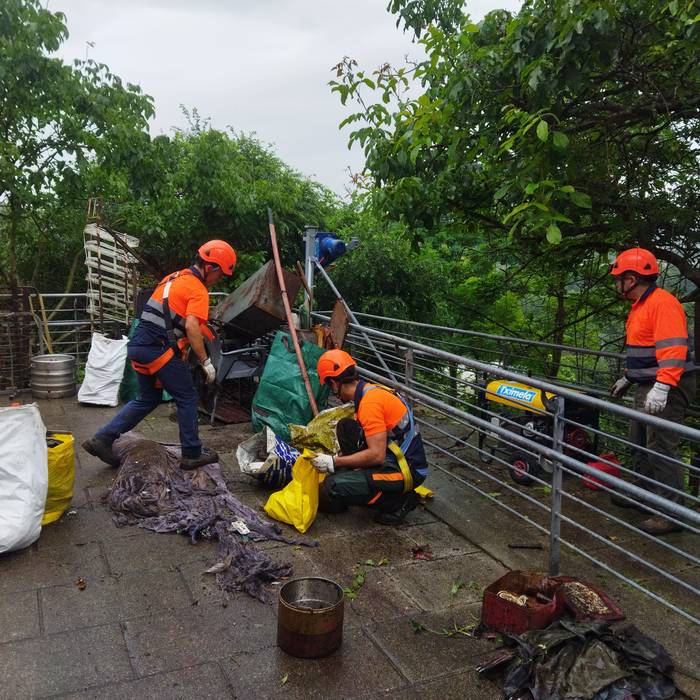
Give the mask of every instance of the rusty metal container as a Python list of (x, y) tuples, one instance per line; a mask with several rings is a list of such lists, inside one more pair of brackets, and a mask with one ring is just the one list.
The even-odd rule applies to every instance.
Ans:
[[(215, 317), (227, 325), (238, 337), (254, 340), (281, 326), (286, 320), (282, 296), (273, 261), (269, 261), (246, 280), (217, 307)], [(293, 273), (284, 270), (285, 283), (291, 306), (301, 286), (301, 278)]]
[(341, 587), (333, 581), (318, 577), (308, 577), (290, 580), (281, 587), (279, 596), (277, 644), (280, 648), (291, 655), (304, 658), (317, 658), (327, 656), (340, 647), (342, 640), (344, 609), (344, 593)]

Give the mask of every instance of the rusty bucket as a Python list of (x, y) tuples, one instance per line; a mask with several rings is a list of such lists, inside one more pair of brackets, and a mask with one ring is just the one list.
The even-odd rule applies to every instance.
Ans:
[(289, 581), (281, 587), (279, 597), (277, 642), (280, 648), (291, 655), (304, 658), (317, 658), (329, 655), (341, 645), (344, 613), (344, 591), (335, 581), (318, 577), (305, 577)]

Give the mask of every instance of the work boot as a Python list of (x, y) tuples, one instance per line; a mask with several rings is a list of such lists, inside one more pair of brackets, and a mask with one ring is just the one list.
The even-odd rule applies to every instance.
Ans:
[(680, 532), (683, 530), (682, 526), (661, 516), (653, 516), (642, 522), (639, 526), (640, 529), (649, 534), (659, 536), (669, 534), (675, 532)]
[(414, 491), (410, 491), (404, 495), (402, 502), (398, 509), (392, 512), (378, 512), (375, 517), (375, 522), (385, 525), (399, 525), (403, 522), (407, 514), (416, 508), (420, 501), (418, 494)]
[(119, 467), (120, 463), (118, 459), (112, 452), (112, 446), (97, 436), (93, 436), (93, 437), (83, 442), (81, 447), (88, 453), (98, 458), (105, 463), (113, 467)]
[(218, 453), (209, 448), (203, 447), (199, 456), (191, 458), (185, 457), (181, 458), (180, 463), (180, 467), (184, 470), (192, 470), (213, 463), (218, 462), (219, 458)]
[[(634, 496), (625, 494), (624, 497), (621, 493), (610, 493), (610, 500), (615, 505), (622, 508), (635, 509), (643, 512), (647, 512), (644, 507), (640, 502), (636, 501)], [(631, 484), (640, 488), (645, 488), (645, 486), (640, 480), (632, 480)]]

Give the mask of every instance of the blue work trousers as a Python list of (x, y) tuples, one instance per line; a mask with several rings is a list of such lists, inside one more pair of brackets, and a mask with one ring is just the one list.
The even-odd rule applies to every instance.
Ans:
[[(123, 433), (132, 429), (161, 403), (164, 388), (172, 397), (176, 404), (182, 454), (186, 458), (197, 458), (201, 453), (201, 442), (198, 435), (198, 398), (193, 382), (190, 367), (178, 357), (174, 357), (153, 375), (137, 374), (140, 391), (139, 396), (125, 405), (110, 422), (99, 430), (96, 435), (100, 439), (110, 444)], [(147, 364), (155, 360), (164, 353), (168, 346), (134, 345), (130, 343), (128, 347), (128, 358), (139, 363)], [(162, 388), (156, 388), (156, 380), (160, 381)]]

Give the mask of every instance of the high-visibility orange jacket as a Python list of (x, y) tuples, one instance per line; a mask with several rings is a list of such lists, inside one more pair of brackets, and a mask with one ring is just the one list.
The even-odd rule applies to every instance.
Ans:
[(668, 292), (653, 285), (632, 306), (626, 325), (626, 375), (629, 380), (636, 382), (660, 382), (673, 386), (677, 386), (684, 372), (695, 370), (691, 341), (688, 334), (685, 312), (680, 302)]
[(185, 325), (185, 320), (188, 315), (194, 315), (200, 322), (200, 328), (207, 339), (212, 339), (213, 335), (206, 325), (209, 314), (209, 298), (208, 291), (201, 276), (195, 267), (190, 267), (167, 276), (159, 283), (143, 310), (140, 321), (150, 324), (157, 329), (164, 339), (167, 339), (167, 326), (164, 314), (163, 298), (167, 289), (168, 302), (172, 327), (178, 347), (184, 348), (188, 343)]

